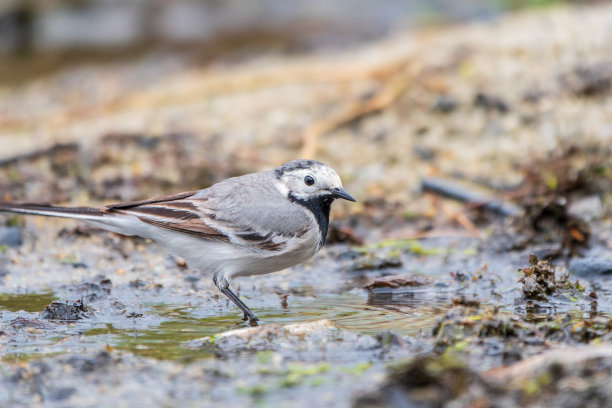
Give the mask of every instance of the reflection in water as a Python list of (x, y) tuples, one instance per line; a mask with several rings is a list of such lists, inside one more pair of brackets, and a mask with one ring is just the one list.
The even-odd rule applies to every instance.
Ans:
[(416, 334), (423, 330), (427, 330), (433, 327), (437, 319), (443, 312), (450, 302), (448, 294), (441, 295), (430, 290), (411, 293), (375, 295), (351, 294), (332, 294), (309, 297), (288, 299), (290, 306), (288, 310), (268, 309), (260, 310), (259, 314), (263, 324), (273, 323), (284, 324), (301, 322), (316, 319), (329, 319), (338, 327), (344, 329), (371, 335), (387, 329), (395, 331), (401, 334)]
[[(94, 319), (79, 322), (78, 332), (86, 336), (74, 336), (69, 325), (63, 327), (65, 332), (59, 333), (56, 328), (47, 334), (41, 332), (36, 339), (36, 347), (28, 352), (45, 353), (67, 352), (76, 347), (98, 347), (102, 344), (107, 344), (111, 347), (151, 358), (183, 361), (211, 357), (214, 350), (193, 350), (185, 346), (185, 342), (233, 329), (248, 327), (237, 312), (229, 308), (225, 314), (219, 314), (207, 309), (204, 316), (201, 308), (182, 305), (159, 304), (148, 306), (143, 318), (126, 321), (126, 317), (99, 311)], [(434, 290), (421, 288), (411, 292), (388, 294), (366, 294), (360, 291), (351, 293), (296, 296), (280, 296), (281, 308), (275, 305), (256, 310), (263, 324), (290, 324), (328, 318), (339, 328), (363, 334), (374, 335), (384, 330), (390, 330), (402, 335), (413, 335), (429, 331), (451, 303), (449, 293), (439, 293)], [(51, 294), (44, 295), (0, 296), (0, 305), (7, 310), (21, 309), (23, 302), (38, 311), (55, 297)], [(24, 343), (15, 346), (23, 353), (32, 342), (33, 338), (24, 338)]]
[[(321, 319), (329, 319), (339, 328), (373, 336), (383, 330), (391, 330), (404, 335), (430, 330), (449, 304), (449, 298), (436, 293), (421, 292), (419, 293), (404, 293), (398, 296), (378, 295), (368, 297), (361, 294), (333, 294), (303, 297), (284, 296), (280, 300), (288, 306), (282, 309), (274, 308), (256, 309), (261, 324), (284, 324), (297, 323)], [(213, 336), (224, 331), (248, 326), (242, 321), (237, 313), (205, 317), (196, 317), (184, 306), (157, 305), (155, 308), (160, 316), (172, 318), (154, 328), (136, 329), (117, 329), (110, 324), (90, 330), (85, 334), (98, 339), (94, 342), (103, 341), (116, 348), (128, 350), (135, 354), (158, 359), (187, 360), (211, 357), (214, 351), (194, 350), (185, 347), (185, 342), (207, 336)]]
[[(527, 301), (525, 305), (524, 313), (525, 317), (525, 321), (534, 323), (546, 321), (551, 320), (554, 313), (555, 313), (555, 309), (554, 305), (549, 304), (544, 306), (532, 301)], [(521, 313), (518, 309), (516, 313)]]

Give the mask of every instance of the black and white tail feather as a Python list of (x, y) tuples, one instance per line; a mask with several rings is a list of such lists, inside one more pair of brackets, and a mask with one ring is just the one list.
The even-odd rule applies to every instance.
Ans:
[(0, 211), (23, 214), (71, 218), (123, 235), (136, 235), (154, 240), (173, 253), (186, 259), (190, 266), (208, 273), (217, 287), (244, 312), (245, 318), (255, 325), (257, 317), (229, 288), (230, 280), (235, 277), (269, 273), (295, 265), (313, 256), (325, 242), (331, 203), (338, 198), (355, 201), (343, 188), (339, 177), (333, 169), (319, 162), (308, 160), (295, 160), (270, 171), (250, 174), (225, 180), (206, 189), (153, 199), (112, 205), (100, 208), (80, 207), (61, 207), (32, 203), (20, 203), (0, 202)]

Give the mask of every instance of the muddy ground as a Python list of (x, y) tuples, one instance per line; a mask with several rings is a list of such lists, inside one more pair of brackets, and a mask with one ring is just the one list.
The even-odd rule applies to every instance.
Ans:
[(71, 221), (1, 215), (0, 222), (0, 406), (353, 406), (357, 407), (408, 406), (604, 406), (612, 404), (612, 303), (612, 105), (612, 7), (603, 5), (535, 10), (490, 21), (414, 31), (339, 53), (314, 52), (305, 56), (274, 54), (197, 65), (164, 53), (104, 64), (80, 65), (2, 89), (0, 93), (0, 199), (7, 201), (40, 201), (71, 205), (101, 205), (205, 187), (226, 177), (269, 168), (298, 157), (313, 157), (335, 167), (359, 203), (336, 203), (328, 245), (311, 261), (279, 273), (236, 281), (240, 295), (261, 318), (261, 326), (249, 328), (234, 305), (216, 291), (207, 277), (146, 240), (115, 235)]

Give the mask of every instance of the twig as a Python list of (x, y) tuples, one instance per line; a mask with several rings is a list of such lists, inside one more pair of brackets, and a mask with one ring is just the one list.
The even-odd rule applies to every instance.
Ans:
[(513, 204), (506, 201), (493, 199), (484, 195), (479, 192), (472, 190), (458, 184), (453, 181), (440, 178), (427, 178), (422, 180), (421, 185), (422, 190), (459, 201), (467, 203), (474, 207), (479, 207), (504, 216), (517, 216), (521, 214), (521, 209)]
[(443, 209), (447, 215), (458, 223), (468, 231), (472, 235), (475, 237), (480, 238), (482, 233), (478, 230), (475, 226), (464, 214), (453, 211), (450, 209), (443, 206)]
[(319, 138), (335, 129), (369, 114), (381, 111), (393, 104), (402, 94), (407, 88), (414, 77), (421, 69), (411, 65), (401, 70), (394, 75), (376, 95), (364, 101), (362, 100), (352, 102), (338, 113), (331, 117), (325, 118), (312, 124), (304, 131), (303, 138), (303, 146), (301, 152), (300, 157), (305, 158), (311, 158), (315, 156), (317, 147), (317, 143)]
[(68, 143), (64, 144), (60, 143), (47, 148), (36, 150), (31, 152), (0, 160), (0, 167), (4, 167), (12, 165), (17, 163), (21, 161), (29, 161), (39, 159), (43, 157), (48, 156), (54, 155), (58, 153), (66, 151), (71, 152), (76, 152), (79, 147), (77, 143)]
[(66, 337), (53, 344), (53, 346), (61, 345), (62, 344), (68, 341), (73, 338), (75, 337), (73, 336), (70, 336)]
[(387, 235), (383, 235), (382, 239), (383, 238), (398, 239), (404, 239), (408, 240), (413, 239), (442, 238), (451, 238), (472, 237), (474, 234), (459, 231), (455, 230), (432, 230), (430, 231), (417, 232), (409, 234), (394, 233)]

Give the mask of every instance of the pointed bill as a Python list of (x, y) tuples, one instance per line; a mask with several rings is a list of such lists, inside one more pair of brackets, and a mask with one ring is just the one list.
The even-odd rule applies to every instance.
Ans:
[(341, 198), (349, 201), (356, 202), (356, 200), (345, 190), (341, 187), (331, 189), (331, 193), (334, 197), (339, 198)]

